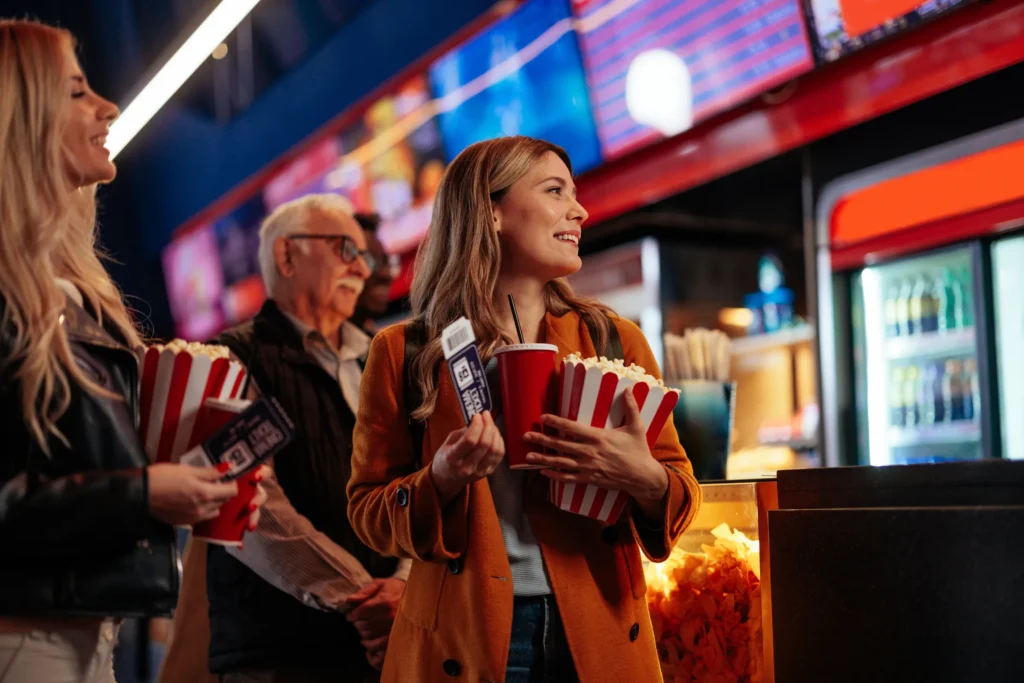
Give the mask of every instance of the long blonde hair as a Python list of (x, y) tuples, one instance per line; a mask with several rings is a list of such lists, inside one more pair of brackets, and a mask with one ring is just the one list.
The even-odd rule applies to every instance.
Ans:
[[(471, 145), (455, 158), (446, 171), (436, 195), (430, 228), (418, 252), (411, 292), (414, 321), (425, 326), (427, 343), (412, 361), (411, 371), (420, 387), (423, 403), (411, 412), (413, 419), (424, 420), (433, 413), (437, 402), (436, 370), (443, 361), (441, 330), (463, 315), (473, 323), (482, 357), (486, 364), (498, 347), (514, 342), (501, 328), (495, 305), (495, 295), (501, 263), (500, 240), (493, 226), (492, 207), (545, 153), (554, 152), (572, 170), (570, 158), (563, 148), (545, 141), (521, 136), (499, 138)], [(576, 296), (565, 279), (557, 279), (548, 283), (545, 289), (545, 308), (557, 317), (574, 310), (599, 332), (598, 348), (607, 342), (609, 309), (593, 301)]]
[(23, 418), (32, 437), (47, 455), (51, 436), (68, 443), (55, 424), (70, 403), (70, 379), (91, 392), (105, 394), (77, 365), (61, 321), (67, 298), (55, 281), (59, 276), (76, 285), (102, 322), (113, 323), (133, 349), (141, 342), (118, 291), (102, 263), (96, 244), (95, 186), (78, 188), (68, 176), (69, 157), (62, 144), (67, 104), (66, 57), (74, 48), (74, 39), (69, 32), (34, 22), (0, 20), (0, 161), (0, 328), (3, 349), (0, 372), (11, 373), (19, 386)]

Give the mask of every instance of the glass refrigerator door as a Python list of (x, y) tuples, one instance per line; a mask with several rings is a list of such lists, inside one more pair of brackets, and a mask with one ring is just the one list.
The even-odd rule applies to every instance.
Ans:
[(992, 246), (993, 291), (995, 316), (995, 335), (1001, 411), (1003, 457), (1014, 459), (1024, 459), (1024, 385), (1020, 380), (1024, 375), (1024, 289), (1024, 235), (995, 242)]
[(854, 326), (854, 365), (860, 462), (873, 465), (906, 464), (981, 458), (984, 452), (981, 423), (982, 397), (974, 293), (976, 289), (971, 247), (964, 247), (864, 269), (854, 277), (852, 290)]

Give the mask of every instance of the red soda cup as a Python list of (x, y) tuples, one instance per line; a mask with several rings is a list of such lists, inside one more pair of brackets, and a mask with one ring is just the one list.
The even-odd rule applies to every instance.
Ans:
[(523, 437), (528, 432), (542, 432), (541, 415), (555, 413), (556, 367), (557, 346), (549, 344), (518, 344), (502, 347), (496, 351), (500, 379), (505, 435), (506, 455), (510, 469), (536, 469), (540, 467), (526, 462), (526, 454), (538, 448), (526, 442)]
[[(254, 478), (260, 467), (254, 467), (234, 479), (238, 487), (238, 493), (222, 506), (217, 517), (193, 525), (193, 536), (206, 542), (226, 546), (240, 546), (249, 521), (249, 508), (257, 490), (258, 482)], [(207, 399), (200, 408), (196, 420), (196, 431), (202, 435), (199, 441), (205, 441), (243, 412), (252, 403), (247, 400), (225, 400)]]

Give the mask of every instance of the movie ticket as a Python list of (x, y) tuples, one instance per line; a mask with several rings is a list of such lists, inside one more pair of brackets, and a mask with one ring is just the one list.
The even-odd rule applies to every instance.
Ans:
[(475, 335), (470, 321), (464, 317), (460, 318), (444, 329), (442, 333), (442, 345), (452, 381), (457, 393), (465, 420), (468, 425), (474, 415), (492, 410), (492, 403), (484, 368), (476, 345)]

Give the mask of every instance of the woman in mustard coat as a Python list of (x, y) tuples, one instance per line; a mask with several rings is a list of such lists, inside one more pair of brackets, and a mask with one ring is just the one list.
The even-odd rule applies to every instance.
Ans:
[[(591, 357), (618, 337), (626, 363), (636, 363), (658, 377), (656, 360), (638, 327), (593, 302), (576, 297), (564, 279), (582, 267), (577, 246), (586, 211), (577, 201), (568, 154), (556, 145), (522, 136), (475, 143), (452, 162), (439, 189), (431, 227), (419, 254), (412, 295), (414, 322), (385, 330), (374, 339), (364, 374), (348, 494), (350, 519), (359, 538), (379, 552), (415, 560), (391, 635), (381, 680), (396, 683), (456, 680), (518, 683), (529, 681), (644, 683), (662, 680), (647, 603), (640, 551), (656, 562), (665, 559), (699, 507), (700, 492), (671, 420), (650, 449), (635, 401), (628, 391), (626, 424), (615, 430), (599, 430), (545, 415), (545, 426), (565, 432), (566, 439), (535, 433), (528, 436), (538, 452), (553, 450), (557, 455), (531, 454), (530, 460), (546, 470), (510, 470), (505, 460), (500, 410), (476, 416), (467, 427), (445, 365), (439, 336), (445, 327), (464, 314), (473, 324), (496, 406), (500, 397), (494, 350), (515, 340), (516, 330), (506, 299), (514, 294), (526, 343), (556, 344), (559, 358), (575, 351)], [(628, 493), (632, 502), (614, 526), (560, 510), (547, 499), (550, 480), (596, 484)], [(407, 333), (418, 338), (406, 369)]]

